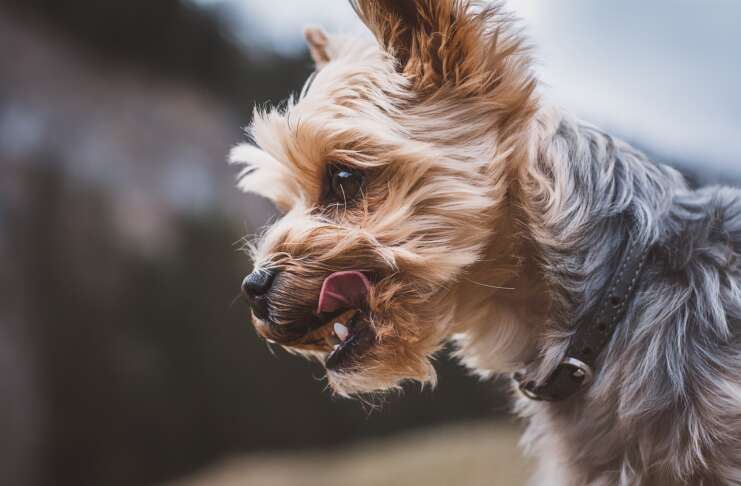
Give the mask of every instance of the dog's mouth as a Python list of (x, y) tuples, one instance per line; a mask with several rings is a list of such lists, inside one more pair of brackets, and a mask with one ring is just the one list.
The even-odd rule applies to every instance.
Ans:
[(327, 369), (337, 371), (352, 365), (358, 356), (370, 347), (374, 339), (374, 332), (370, 323), (370, 315), (368, 307), (369, 280), (362, 271), (345, 271), (334, 273), (325, 278), (319, 296), (314, 320), (316, 323), (308, 333), (289, 343), (284, 343), (285, 346), (301, 350), (326, 352), (325, 365)]

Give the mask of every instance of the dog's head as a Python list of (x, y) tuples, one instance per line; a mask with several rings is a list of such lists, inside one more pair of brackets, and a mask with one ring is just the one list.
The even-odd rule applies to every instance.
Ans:
[(342, 395), (391, 388), (404, 379), (432, 380), (435, 374), (429, 359), (455, 328), (463, 276), (479, 263), (498, 236), (497, 220), (507, 194), (506, 180), (518, 135), (534, 111), (533, 84), (522, 47), (497, 5), (474, 5), (458, 0), (358, 0), (352, 3), (377, 40), (328, 36), (318, 29), (307, 29), (306, 38), (318, 68), (299, 97), (280, 109), (256, 112), (249, 131), (254, 143), (235, 147), (231, 161), (247, 165), (240, 177), (240, 188), (269, 197), (284, 214), (253, 247), (255, 271), (245, 279), (244, 289), (253, 306), (253, 320), (258, 333), (290, 350), (318, 358), (325, 364), (331, 386)]

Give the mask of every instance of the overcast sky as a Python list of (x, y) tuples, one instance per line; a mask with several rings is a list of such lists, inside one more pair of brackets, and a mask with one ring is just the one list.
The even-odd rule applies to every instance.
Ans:
[[(537, 46), (538, 70), (551, 100), (582, 117), (633, 140), (646, 144), (667, 156), (707, 163), (711, 168), (730, 167), (741, 171), (741, 8), (741, 0), (624, 0), (617, 2), (586, 0), (510, 0), (507, 5), (523, 18), (525, 27)], [(303, 50), (302, 27), (308, 24), (321, 24), (331, 31), (359, 31), (363, 29), (346, 0), (190, 0), (225, 9), (235, 32), (250, 48), (273, 49), (286, 54)]]

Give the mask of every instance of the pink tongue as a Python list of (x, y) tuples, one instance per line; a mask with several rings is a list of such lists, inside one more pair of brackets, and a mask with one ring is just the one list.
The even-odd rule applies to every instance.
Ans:
[(324, 280), (321, 290), (317, 310), (317, 314), (336, 311), (345, 308), (358, 308), (364, 304), (370, 285), (368, 279), (362, 272), (356, 271), (335, 272)]

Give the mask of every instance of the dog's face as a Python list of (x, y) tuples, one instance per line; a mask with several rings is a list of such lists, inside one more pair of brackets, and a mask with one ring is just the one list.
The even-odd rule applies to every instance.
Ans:
[[(511, 60), (493, 59), (485, 51), (493, 33), (486, 28), (496, 9), (472, 14), (461, 1), (356, 1), (358, 12), (380, 42), (325, 36), (320, 30), (307, 30), (307, 38), (318, 69), (298, 99), (279, 110), (256, 112), (250, 131), (256, 145), (245, 144), (233, 150), (232, 161), (248, 165), (241, 177), (240, 188), (272, 199), (284, 216), (266, 230), (253, 249), (255, 270), (244, 283), (253, 307), (253, 321), (259, 334), (293, 351), (318, 358), (325, 364), (331, 386), (341, 395), (390, 388), (405, 379), (431, 380), (435, 375), (429, 359), (454, 328), (460, 291), (459, 281), (481, 258), (496, 237), (497, 212), (505, 195), (502, 147), (505, 109), (530, 110), (527, 99), (532, 90), (527, 77), (508, 71), (494, 75), (491, 71)], [(505, 99), (499, 106), (486, 97), (495, 87)], [(513, 39), (499, 39), (514, 53), (519, 46)]]

